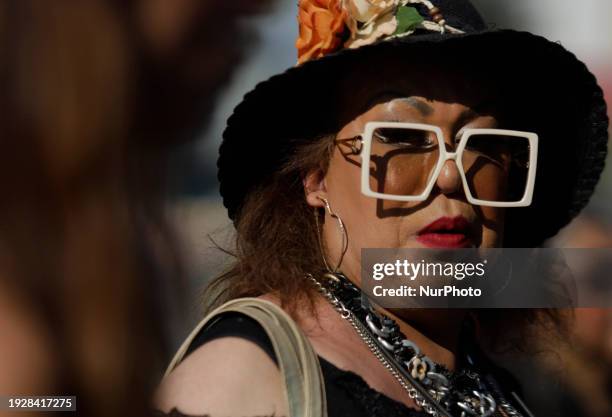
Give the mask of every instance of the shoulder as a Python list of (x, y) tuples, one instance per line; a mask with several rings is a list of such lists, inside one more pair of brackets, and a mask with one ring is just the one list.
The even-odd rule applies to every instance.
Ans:
[(174, 408), (185, 414), (214, 416), (219, 415), (275, 415), (280, 416), (287, 415), (287, 408), (284, 391), (284, 382), (277, 366), (263, 349), (251, 341), (237, 337), (222, 337), (211, 341), (194, 350), (179, 366), (162, 381), (156, 396), (156, 407), (165, 412)]

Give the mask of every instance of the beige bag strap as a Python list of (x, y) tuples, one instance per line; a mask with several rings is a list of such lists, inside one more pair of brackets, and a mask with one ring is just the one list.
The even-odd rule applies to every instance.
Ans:
[(239, 298), (228, 302), (215, 309), (199, 322), (180, 347), (165, 372), (165, 377), (181, 362), (190, 344), (202, 328), (220, 313), (229, 312), (237, 312), (245, 314), (258, 322), (266, 332), (273, 346), (282, 376), (285, 382), (285, 391), (290, 417), (327, 417), (326, 398), (323, 378), (319, 361), (310, 343), (293, 319), (279, 307), (275, 304), (269, 301), (257, 298)]

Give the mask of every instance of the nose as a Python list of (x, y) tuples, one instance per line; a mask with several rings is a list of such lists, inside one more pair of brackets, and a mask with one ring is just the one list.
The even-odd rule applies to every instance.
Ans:
[(451, 194), (456, 192), (461, 189), (462, 183), (460, 175), (459, 170), (454, 160), (447, 160), (444, 164), (440, 173), (437, 179), (436, 184), (442, 193), (447, 194)]

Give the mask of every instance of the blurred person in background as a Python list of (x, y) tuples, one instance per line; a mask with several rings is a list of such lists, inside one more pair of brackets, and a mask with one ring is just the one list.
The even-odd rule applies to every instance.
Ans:
[(173, 237), (164, 217), (166, 159), (175, 145), (193, 138), (208, 120), (217, 91), (228, 79), (252, 38), (238, 22), (240, 17), (263, 11), (266, 1), (237, 1), (159, 0), (123, 1), (103, 0), (67, 1), (6, 0), (0, 2), (0, 133), (2, 146), (0, 171), (0, 396), (49, 395), (76, 395), (77, 415), (98, 416), (147, 415), (149, 391), (156, 382), (167, 350), (166, 324), (169, 301), (180, 295), (179, 289), (164, 300), (161, 293), (180, 286), (180, 261), (173, 247)]

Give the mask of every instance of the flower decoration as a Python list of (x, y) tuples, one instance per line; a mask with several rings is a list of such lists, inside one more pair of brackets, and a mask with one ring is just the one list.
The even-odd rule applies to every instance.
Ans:
[(395, 13), (399, 0), (345, 0), (345, 6), (348, 12), (347, 25), (350, 31), (350, 38), (345, 44), (346, 47), (355, 48), (372, 43), (384, 36), (392, 35), (397, 30), (397, 21)]
[(323, 56), (336, 50), (342, 45), (342, 35), (346, 29), (345, 21), (347, 13), (342, 4), (342, 0), (300, 0), (298, 6), (298, 14), (299, 36), (296, 42), (296, 47), (298, 51), (298, 64)]
[(345, 0), (344, 4), (351, 18), (362, 23), (368, 22), (374, 17), (388, 13), (398, 6), (399, 0)]
[[(440, 10), (428, 0), (300, 0), (298, 17), (299, 27), (299, 36), (296, 43), (298, 51), (298, 64), (335, 52), (343, 46), (347, 48), (356, 48), (373, 43), (382, 39), (390, 39), (394, 37), (411, 35), (418, 29), (440, 32), (462, 33), (461, 31), (446, 24)], [(414, 4), (424, 5), (429, 11), (429, 21), (421, 15)]]

